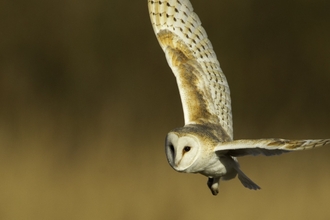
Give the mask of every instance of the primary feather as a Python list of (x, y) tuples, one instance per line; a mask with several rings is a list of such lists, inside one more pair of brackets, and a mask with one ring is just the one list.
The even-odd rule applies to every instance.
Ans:
[(230, 155), (236, 157), (248, 155), (252, 155), (256, 156), (257, 155), (262, 154), (266, 156), (278, 155), (284, 153), (301, 150), (311, 149), (316, 147), (320, 147), (330, 143), (330, 139), (324, 139), (302, 140), (294, 140), (278, 139), (272, 138), (274, 139), (268, 139), (246, 140), (236, 140), (229, 142), (224, 142), (215, 147), (215, 152), (226, 152)]

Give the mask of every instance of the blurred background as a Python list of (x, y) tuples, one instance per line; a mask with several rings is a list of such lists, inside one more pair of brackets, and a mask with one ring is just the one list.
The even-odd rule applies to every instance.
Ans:
[[(44, 1), (2, 0), (0, 6), (0, 219), (210, 219), (328, 219), (330, 215), (330, 147), (272, 157), (245, 157), (240, 159), (242, 170), (263, 189), (259, 191), (251, 191), (243, 187), (237, 179), (227, 182), (221, 182), (219, 196), (213, 197), (206, 185), (207, 178), (200, 175), (176, 173), (167, 163), (164, 152), (164, 139), (169, 130), (183, 125), (182, 109), (175, 79), (155, 38), (149, 19), (146, 0), (127, 1), (117, 0), (70, 0)], [(235, 139), (277, 137), (294, 139), (315, 138), (330, 138), (330, 12), (330, 1), (318, 0), (289, 0), (201, 1), (193, 0), (193, 5), (203, 23), (229, 82), (232, 96)]]

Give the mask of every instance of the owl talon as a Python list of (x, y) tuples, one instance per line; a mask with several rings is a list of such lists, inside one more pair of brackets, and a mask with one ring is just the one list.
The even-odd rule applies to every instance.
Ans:
[(217, 178), (208, 178), (207, 184), (213, 195), (217, 195), (219, 191), (219, 183), (220, 177), (215, 177)]

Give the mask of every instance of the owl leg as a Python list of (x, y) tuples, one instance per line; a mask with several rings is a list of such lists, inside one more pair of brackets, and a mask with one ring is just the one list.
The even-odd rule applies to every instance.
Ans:
[(219, 190), (219, 185), (220, 177), (217, 177), (213, 178), (209, 177), (207, 183), (207, 184), (213, 195), (217, 195), (219, 191), (218, 188)]

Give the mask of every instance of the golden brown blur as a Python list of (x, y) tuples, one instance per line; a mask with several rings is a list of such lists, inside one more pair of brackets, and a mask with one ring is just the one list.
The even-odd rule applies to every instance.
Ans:
[[(113, 0), (79, 1), (3, 0), (0, 4), (0, 220), (51, 219), (85, 220), (96, 219), (267, 219), (330, 219), (330, 146), (309, 151), (293, 153), (274, 157), (245, 157), (240, 159), (242, 170), (263, 189), (259, 191), (246, 190), (237, 179), (227, 182), (221, 182), (219, 196), (213, 197), (206, 184), (207, 178), (200, 175), (176, 173), (167, 163), (164, 152), (164, 139), (168, 131), (183, 124), (182, 110), (175, 80), (155, 37), (149, 19), (146, 0), (132, 1)], [(228, 1), (194, 0), (193, 4), (211, 40), (230, 85), (232, 95), (235, 139), (279, 137), (292, 139), (315, 138), (330, 138), (330, 1), (314, 0), (271, 1), (265, 0)]]

